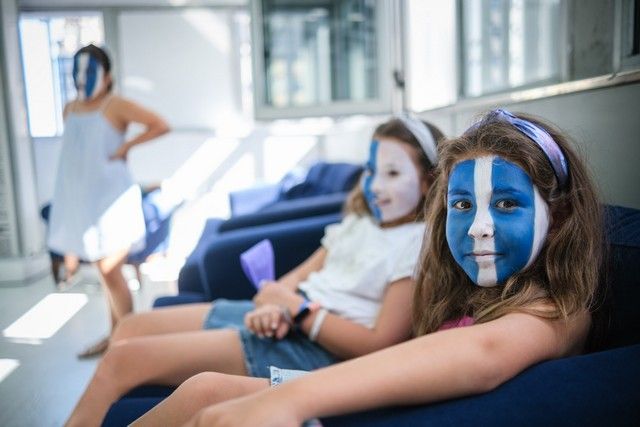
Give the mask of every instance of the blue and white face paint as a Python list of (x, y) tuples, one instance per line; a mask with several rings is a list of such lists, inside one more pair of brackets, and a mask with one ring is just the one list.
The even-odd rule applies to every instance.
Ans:
[(103, 87), (105, 76), (104, 68), (96, 58), (87, 53), (83, 53), (76, 56), (73, 68), (73, 74), (74, 82), (78, 92), (78, 98), (82, 101), (91, 99), (98, 95)]
[(488, 287), (504, 283), (509, 277), (527, 267), (535, 260), (546, 238), (550, 222), (549, 209), (528, 174), (517, 165), (497, 156), (486, 156), (464, 161), (455, 165), (449, 177), (447, 201), (446, 239), (453, 257), (473, 282), (480, 286)]
[(405, 143), (381, 139), (372, 141), (370, 148), (370, 155), (367, 164), (367, 171), (363, 183), (364, 193), (373, 216), (380, 222), (385, 223), (399, 219), (413, 212), (422, 198), (420, 174), (411, 156), (411, 147)]

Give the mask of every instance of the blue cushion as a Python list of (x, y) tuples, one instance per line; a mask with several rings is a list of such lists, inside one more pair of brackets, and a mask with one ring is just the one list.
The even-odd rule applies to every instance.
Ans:
[(605, 312), (602, 317), (606, 323), (604, 347), (609, 348), (640, 343), (640, 311), (637, 306), (640, 301), (640, 211), (633, 209), (616, 206), (607, 206), (605, 212), (608, 247), (608, 251), (606, 255), (608, 262), (604, 279), (604, 285), (608, 294), (603, 308)]
[(489, 427), (504, 426), (536, 427), (541, 426), (609, 426), (635, 425), (640, 418), (640, 362), (640, 344), (629, 347), (550, 361), (534, 366), (489, 393), (427, 405), (384, 409), (324, 419), (322, 420), (324, 427), (378, 426), (411, 427), (420, 425)]
[(103, 427), (126, 427), (141, 416), (147, 412), (163, 400), (163, 397), (138, 397), (134, 398), (122, 399), (113, 404), (108, 411), (102, 424)]
[(308, 217), (328, 214), (340, 212), (345, 201), (348, 193), (344, 192), (327, 194), (290, 200), (280, 201), (262, 208), (258, 213), (236, 216), (222, 222), (218, 228), (218, 232), (224, 232), (237, 229)]
[(336, 163), (318, 162), (310, 168), (304, 181), (283, 190), (279, 195), (278, 200), (287, 200), (337, 192), (347, 192), (351, 190), (357, 181), (362, 171), (362, 166), (348, 163)]
[(202, 258), (206, 287), (205, 293), (208, 301), (220, 298), (233, 299), (250, 299), (255, 293), (255, 289), (242, 270), (239, 258), (240, 253), (264, 239), (271, 240), (276, 255), (275, 260), (276, 277), (280, 277), (302, 262), (320, 246), (320, 240), (324, 233), (324, 227), (341, 219), (340, 213), (324, 215), (235, 230), (221, 234), (205, 251)]

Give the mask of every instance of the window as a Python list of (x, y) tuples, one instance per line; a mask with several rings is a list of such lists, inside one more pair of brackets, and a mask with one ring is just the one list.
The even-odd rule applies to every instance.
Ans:
[(258, 118), (294, 117), (349, 112), (380, 112), (389, 110), (389, 77), (383, 75), (388, 68), (383, 60), (390, 56), (384, 52), (381, 5), (379, 0), (264, 0), (253, 2), (253, 21), (256, 110)]
[(513, 88), (533, 86), (545, 83), (560, 81), (563, 47), (562, 20), (564, 8), (562, 0), (461, 0), (461, 14), (462, 96), (472, 97), (509, 90)]
[(622, 0), (622, 15), (621, 13), (622, 23), (621, 64), (623, 69), (635, 69), (640, 68), (640, 0)]
[(90, 43), (104, 45), (104, 33), (101, 13), (83, 13), (59, 15), (50, 15), (26, 13), (20, 17), (20, 32), (26, 91), (30, 133), (32, 137), (48, 137), (60, 135), (63, 129), (62, 112), (64, 105), (76, 96), (72, 77), (73, 55), (79, 48)]

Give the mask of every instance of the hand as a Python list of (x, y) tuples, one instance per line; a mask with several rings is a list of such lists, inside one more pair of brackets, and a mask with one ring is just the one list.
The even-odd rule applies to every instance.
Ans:
[(294, 408), (284, 399), (270, 399), (268, 392), (243, 397), (205, 408), (197, 413), (184, 427), (298, 427), (302, 422), (296, 418)]
[(273, 304), (288, 307), (291, 313), (295, 315), (299, 306), (304, 300), (304, 298), (286, 286), (282, 285), (277, 282), (270, 282), (265, 284), (257, 295), (253, 299), (253, 300), (257, 307), (268, 304)]
[(111, 155), (110, 160), (112, 161), (119, 160), (126, 161), (127, 159), (128, 152), (131, 147), (126, 143), (120, 145), (116, 151)]
[(265, 304), (247, 313), (244, 320), (245, 326), (256, 335), (260, 337), (274, 337), (279, 340), (286, 336), (291, 327), (291, 317), (286, 308), (279, 305), (271, 304)]

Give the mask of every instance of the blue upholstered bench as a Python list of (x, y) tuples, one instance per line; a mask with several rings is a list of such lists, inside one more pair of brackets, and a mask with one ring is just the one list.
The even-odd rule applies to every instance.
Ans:
[[(417, 426), (421, 425), (491, 427), (502, 426), (636, 426), (640, 418), (640, 308), (640, 211), (621, 207), (607, 206), (607, 228), (609, 244), (607, 271), (603, 278), (609, 288), (608, 297), (598, 314), (606, 327), (605, 339), (593, 351), (583, 355), (545, 362), (529, 368), (493, 391), (479, 395), (427, 405), (387, 408), (323, 419), (324, 427), (387, 426)], [(162, 398), (155, 389), (141, 388), (136, 392), (145, 394), (122, 400), (113, 405), (104, 424), (110, 426), (125, 425), (156, 405)], [(209, 279), (223, 286), (234, 282), (215, 279), (226, 273), (216, 267), (209, 270)], [(229, 292), (245, 295), (249, 290), (244, 287)], [(212, 295), (224, 295), (227, 290), (211, 289)], [(215, 255), (215, 251), (210, 254), (211, 260)]]

